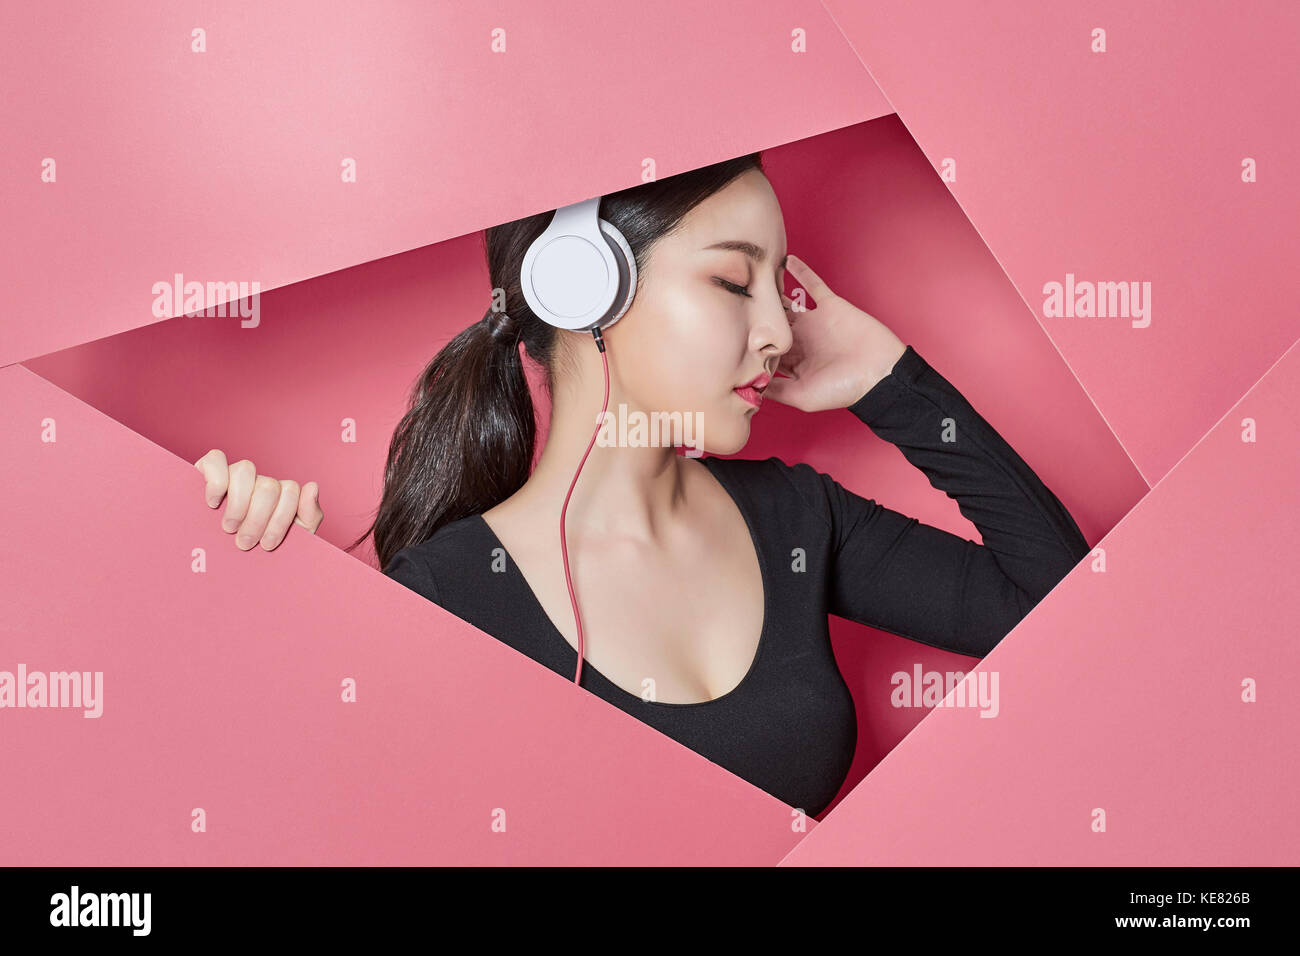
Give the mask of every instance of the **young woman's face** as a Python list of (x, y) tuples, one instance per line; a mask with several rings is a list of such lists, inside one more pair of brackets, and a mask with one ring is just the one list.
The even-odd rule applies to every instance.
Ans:
[[(769, 181), (759, 170), (749, 170), (691, 210), (676, 231), (658, 241), (649, 252), (632, 306), (607, 335), (629, 411), (678, 413), (693, 416), (686, 436), (705, 452), (732, 454), (745, 446), (761, 397), (741, 389), (760, 375), (773, 376), (781, 356), (791, 347), (792, 335), (783, 302), (786, 238), (781, 208)], [(664, 434), (658, 441), (667, 445), (673, 436)]]

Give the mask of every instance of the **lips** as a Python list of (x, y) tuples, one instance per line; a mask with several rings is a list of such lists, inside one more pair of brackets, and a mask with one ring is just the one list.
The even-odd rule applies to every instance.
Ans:
[(752, 406), (759, 407), (762, 401), (762, 393), (769, 383), (771, 378), (769, 374), (764, 372), (745, 384), (734, 389), (735, 393)]

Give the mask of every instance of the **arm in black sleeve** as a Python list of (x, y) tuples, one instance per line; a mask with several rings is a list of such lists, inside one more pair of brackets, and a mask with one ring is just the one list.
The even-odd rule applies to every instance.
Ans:
[(982, 545), (934, 527), (852, 493), (821, 472), (816, 473), (830, 508), (834, 550), (829, 609), (834, 614), (926, 644), (982, 658), (1089, 552), (1089, 546), (1068, 511), (1019, 456), (943, 376), (936, 371), (909, 345), (889, 374), (848, 409), (877, 435), (895, 445), (935, 486), (957, 501), (960, 512), (980, 530)]

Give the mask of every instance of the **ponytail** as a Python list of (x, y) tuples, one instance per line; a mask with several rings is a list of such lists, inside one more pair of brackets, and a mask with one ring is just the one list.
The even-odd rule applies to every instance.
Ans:
[(382, 499), (374, 523), (348, 550), (355, 548), (373, 531), (380, 569), (386, 569), (394, 554), (406, 547), (423, 542), (445, 524), (489, 509), (517, 491), (530, 475), (536, 431), (533, 404), (519, 351), (519, 326), (507, 313), (490, 310), (483, 320), (461, 331), (434, 356), (413, 386), (405, 415), (396, 427), (389, 446)]

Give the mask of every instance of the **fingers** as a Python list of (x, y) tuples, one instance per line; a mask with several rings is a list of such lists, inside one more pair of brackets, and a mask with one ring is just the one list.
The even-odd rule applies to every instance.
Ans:
[(786, 374), (794, 378), (798, 378), (805, 359), (804, 348), (797, 332), (790, 347), (781, 357), (779, 368)]
[(313, 481), (308, 483), (302, 487), (295, 522), (306, 528), (310, 532), (315, 534), (323, 519), (323, 512), (319, 505), (319, 488), (317, 483)]
[[(239, 525), (235, 545), (242, 550), (249, 550), (265, 535), (281, 499), (281, 482), (267, 475), (258, 475), (254, 478), (245, 516)], [(284, 521), (285, 526), (292, 520), (292, 511)], [(232, 489), (236, 483), (232, 466)], [(293, 505), (296, 512), (296, 496)]]
[(226, 455), (219, 449), (212, 449), (193, 464), (205, 477), (205, 499), (210, 508), (217, 508), (227, 493), (228, 469)]
[(228, 466), (228, 488), (226, 498), (226, 506), (222, 526), (227, 533), (233, 533), (240, 528), (247, 516), (256, 477), (255, 467), (251, 461), (245, 459)]
[(812, 297), (819, 307), (834, 296), (828, 285), (810, 268), (803, 261), (793, 254), (789, 254), (787, 260), (787, 270)]
[(800, 398), (805, 386), (796, 377), (773, 377), (764, 391), (764, 399), (771, 398), (781, 403), (800, 408)]
[[(237, 543), (242, 539), (252, 542), (259, 542), (264, 550), (271, 551), (282, 542), (296, 516), (299, 507), (300, 489), (297, 483), (291, 480), (278, 480), (263, 476), (258, 479), (260, 484), (265, 477), (266, 482), (263, 486), (268, 500), (272, 500), (273, 508), (260, 535), (256, 537), (258, 525), (250, 526), (247, 539), (243, 525)], [(245, 524), (253, 521), (253, 512), (257, 512), (260, 504), (259, 491), (255, 488), (250, 514)]]
[(292, 480), (281, 481), (265, 475), (258, 475), (253, 462), (245, 459), (228, 466), (225, 454), (219, 449), (213, 449), (193, 464), (205, 477), (205, 496), (210, 507), (218, 507), (223, 497), (227, 503), (221, 527), (228, 533), (237, 533), (236, 546), (247, 551), (260, 542), (264, 550), (271, 551), (282, 542), (293, 524), (303, 525), (314, 535), (324, 516), (319, 504), (319, 486), (313, 481), (302, 489)]

